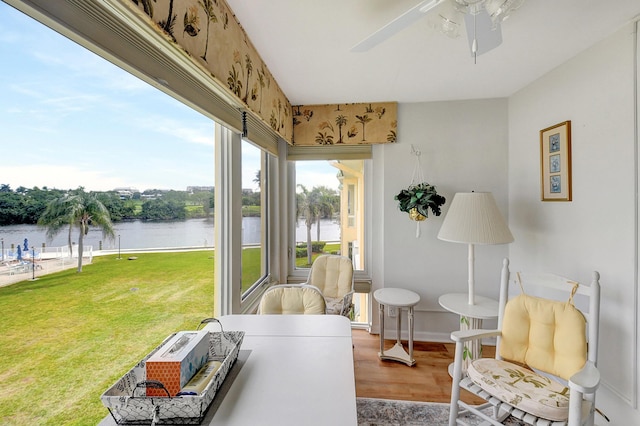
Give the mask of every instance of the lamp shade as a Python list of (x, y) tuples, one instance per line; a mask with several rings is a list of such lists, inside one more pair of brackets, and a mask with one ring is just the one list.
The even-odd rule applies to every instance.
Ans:
[(493, 196), (490, 192), (472, 192), (470, 193), (456, 193), (446, 215), (438, 235), (438, 239), (451, 242), (474, 244), (503, 244), (512, 242), (514, 239), (497, 205)]

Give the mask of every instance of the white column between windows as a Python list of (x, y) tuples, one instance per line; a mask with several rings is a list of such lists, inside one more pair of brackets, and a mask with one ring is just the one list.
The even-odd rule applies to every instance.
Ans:
[(241, 263), (242, 249), (241, 232), (242, 228), (241, 197), (235, 194), (241, 194), (241, 143), (240, 136), (216, 123), (215, 188), (215, 272), (214, 299), (214, 316), (221, 316), (239, 312), (241, 293)]

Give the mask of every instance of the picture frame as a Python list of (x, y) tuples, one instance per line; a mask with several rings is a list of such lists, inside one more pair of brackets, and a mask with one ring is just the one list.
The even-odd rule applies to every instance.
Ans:
[(541, 187), (541, 201), (572, 201), (571, 144), (571, 121), (565, 121), (544, 129), (540, 131)]

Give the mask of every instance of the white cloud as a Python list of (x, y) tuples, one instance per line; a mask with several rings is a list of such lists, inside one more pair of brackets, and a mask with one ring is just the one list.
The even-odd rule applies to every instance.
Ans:
[(108, 175), (103, 172), (88, 170), (68, 165), (64, 166), (37, 164), (32, 165), (20, 166), (3, 166), (0, 170), (0, 184), (8, 184), (14, 190), (21, 186), (28, 188), (38, 187), (41, 188), (45, 186), (49, 188), (64, 189), (74, 189), (81, 186), (89, 190), (105, 191), (121, 186), (134, 186), (129, 182), (120, 177)]
[(88, 190), (108, 190), (122, 186), (132, 186), (141, 189), (183, 189), (190, 185), (213, 185), (214, 125), (211, 120), (112, 64), (0, 2), (0, 41), (0, 53), (12, 59), (0, 71), (0, 125), (1, 132), (0, 157), (4, 160), (0, 172), (0, 184), (8, 184), (11, 188), (26, 187), (73, 189), (81, 186)]
[(156, 131), (190, 143), (206, 145), (213, 147), (214, 145), (214, 125), (213, 121), (210, 122), (210, 126), (205, 125), (196, 126), (198, 127), (185, 126), (183, 122), (179, 121), (167, 120), (165, 116), (162, 125), (158, 126), (156, 121), (156, 127), (153, 128)]
[(339, 171), (325, 162), (305, 162), (303, 163), (298, 163), (298, 167), (296, 169), (296, 183), (304, 185), (307, 190), (311, 190), (315, 187), (322, 186), (337, 190), (339, 186), (339, 182), (336, 176)]

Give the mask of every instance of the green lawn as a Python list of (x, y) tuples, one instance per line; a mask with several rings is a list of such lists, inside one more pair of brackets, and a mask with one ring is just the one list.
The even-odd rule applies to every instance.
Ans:
[(117, 260), (115, 256), (98, 257), (79, 274), (74, 269), (46, 276), (34, 281), (25, 281), (0, 289), (0, 306), (2, 330), (0, 334), (0, 425), (96, 425), (108, 412), (99, 399), (103, 392), (166, 337), (177, 330), (195, 329), (200, 320), (213, 315), (213, 250), (200, 252), (138, 254), (136, 260)]
[(262, 276), (261, 269), (261, 248), (249, 248), (242, 250), (242, 291), (244, 292), (250, 288)]
[[(320, 253), (312, 252), (312, 263), (319, 255), (324, 254), (333, 253), (339, 251), (340, 247), (340, 243), (334, 243), (330, 244), (326, 244), (324, 248), (324, 253)], [(300, 258), (296, 258), (296, 268), (308, 268), (311, 266), (307, 262), (307, 256)]]
[[(35, 281), (24, 281), (0, 289), (0, 309), (2, 313), (0, 339), (0, 425), (94, 425), (109, 413), (100, 401), (100, 395), (172, 332), (194, 329), (202, 319), (213, 316), (214, 262), (213, 251), (192, 252), (138, 254), (136, 260), (116, 259), (117, 255), (97, 257), (78, 274), (74, 269), (44, 276)], [(243, 289), (248, 288), (260, 275), (260, 249), (244, 249), (243, 254)], [(306, 267), (305, 259), (297, 259), (299, 266)], [(327, 245), (326, 250), (338, 248)]]

